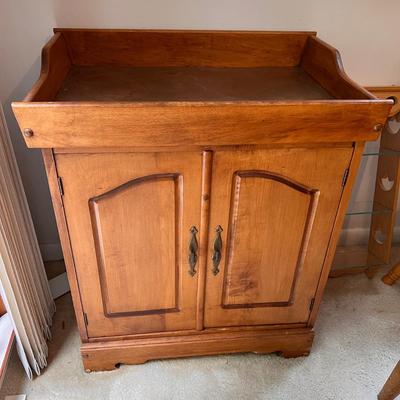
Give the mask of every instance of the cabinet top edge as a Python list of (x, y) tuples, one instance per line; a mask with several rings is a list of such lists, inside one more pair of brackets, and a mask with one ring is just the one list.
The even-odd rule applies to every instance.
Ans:
[(97, 107), (130, 108), (138, 107), (142, 108), (165, 107), (186, 107), (184, 108), (194, 107), (199, 108), (204, 107), (263, 107), (267, 108), (284, 106), (289, 107), (300, 107), (298, 106), (312, 107), (319, 106), (324, 108), (329, 107), (358, 106), (362, 107), (373, 104), (392, 106), (395, 102), (391, 99), (375, 98), (369, 99), (341, 99), (319, 100), (291, 100), (283, 101), (279, 100), (257, 101), (163, 101), (122, 101), (118, 102), (112, 101), (35, 101), (25, 100), (12, 102), (12, 108), (37, 107)]
[(208, 33), (213, 34), (226, 33), (249, 34), (253, 33), (257, 34), (276, 35), (287, 35), (316, 36), (318, 32), (314, 31), (285, 30), (247, 30), (239, 29), (241, 30), (231, 29), (161, 29), (157, 28), (145, 29), (118, 29), (110, 28), (106, 29), (98, 28), (53, 28), (53, 33), (64, 32), (83, 32), (106, 33), (116, 32), (121, 33), (127, 32), (128, 33), (147, 33), (145, 32), (154, 33), (192, 33), (197, 34)]

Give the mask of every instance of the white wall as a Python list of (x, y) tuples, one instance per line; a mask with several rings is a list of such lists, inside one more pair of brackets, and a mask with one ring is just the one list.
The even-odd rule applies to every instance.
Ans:
[(398, 31), (400, 11), (400, 2), (395, 0), (262, 0), (89, 0), (55, 0), (55, 16), (58, 27), (144, 28), (253, 29), (260, 30), (316, 30), (322, 38), (341, 50), (347, 72), (361, 84), (380, 85), (400, 84), (400, 53), (397, 49), (398, 45)]
[[(351, 77), (364, 85), (400, 85), (400, 54), (398, 46), (398, 21), (400, 14), (400, 2), (396, 0), (328, 0), (274, 0), (112, 0), (35, 0), (0, 0), (0, 55), (1, 59), (0, 94), (6, 113), (40, 243), (46, 252), (58, 251), (58, 240), (42, 165), (38, 151), (26, 150), (9, 109), (9, 101), (21, 99), (38, 75), (40, 49), (50, 35), (52, 27), (136, 28), (234, 29), (279, 30), (317, 30), (320, 37), (337, 47), (341, 52), (345, 68)], [(363, 173), (358, 200), (372, 190), (368, 185), (372, 171), (367, 166)]]
[(44, 43), (51, 37), (51, 29), (55, 25), (53, 0), (28, 1), (24, 0), (0, 0), (0, 101), (2, 102), (25, 189), (42, 252), (46, 258), (54, 258), (61, 257), (61, 251), (46, 179), (40, 151), (27, 149), (20, 134), (10, 107), (11, 101), (22, 99), (37, 78), (40, 68), (40, 53)]

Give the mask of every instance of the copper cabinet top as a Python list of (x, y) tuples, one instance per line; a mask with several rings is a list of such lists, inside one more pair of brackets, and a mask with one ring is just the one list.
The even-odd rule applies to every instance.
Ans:
[(348, 78), (343, 69), (338, 51), (317, 38), (315, 32), (116, 30), (55, 29), (55, 34), (43, 49), (41, 75), (23, 102), (13, 102), (13, 109), (28, 147), (51, 148), (85, 147), (192, 146), (250, 145), (364, 141), (376, 139), (391, 107), (393, 101), (378, 99)]

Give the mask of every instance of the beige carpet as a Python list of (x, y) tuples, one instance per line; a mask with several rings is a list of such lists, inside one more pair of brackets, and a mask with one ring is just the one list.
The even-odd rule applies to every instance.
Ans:
[(1, 400), (5, 395), (26, 393), (28, 400), (41, 400), (54, 399), (72, 400), (176, 399), (230, 399), (292, 399), (319, 399), (340, 399), (363, 400), (374, 399), (400, 356), (400, 282), (390, 288), (379, 280), (380, 275), (371, 281), (361, 275), (330, 280), (316, 327), (316, 336), (310, 357), (286, 360), (276, 355), (262, 355), (245, 354), (229, 356), (209, 357), (150, 362), (136, 366), (122, 366), (116, 371), (87, 374), (83, 372), (79, 356), (79, 338), (74, 322), (70, 297), (67, 295), (57, 301), (58, 310), (55, 319), (54, 338), (50, 346), (49, 366), (41, 376), (30, 382), (26, 379), (14, 353), (0, 396)]

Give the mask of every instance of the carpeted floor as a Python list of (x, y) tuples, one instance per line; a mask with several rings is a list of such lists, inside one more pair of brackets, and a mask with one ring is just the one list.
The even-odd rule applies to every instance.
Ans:
[(329, 281), (316, 328), (316, 336), (310, 357), (286, 360), (276, 355), (260, 355), (246, 354), (227, 356), (207, 357), (150, 362), (136, 366), (122, 366), (116, 371), (85, 374), (79, 358), (79, 338), (74, 321), (70, 296), (66, 295), (57, 301), (58, 310), (55, 318), (54, 339), (50, 346), (49, 366), (42, 375), (31, 382), (26, 379), (14, 352), (0, 396), (1, 400), (5, 395), (26, 393), (28, 400), (72, 400), (179, 399), (230, 399), (274, 399), (308, 400), (339, 399), (362, 400), (374, 399), (400, 356), (400, 282), (391, 288), (380, 282), (380, 275), (370, 281), (363, 275), (333, 279)]

